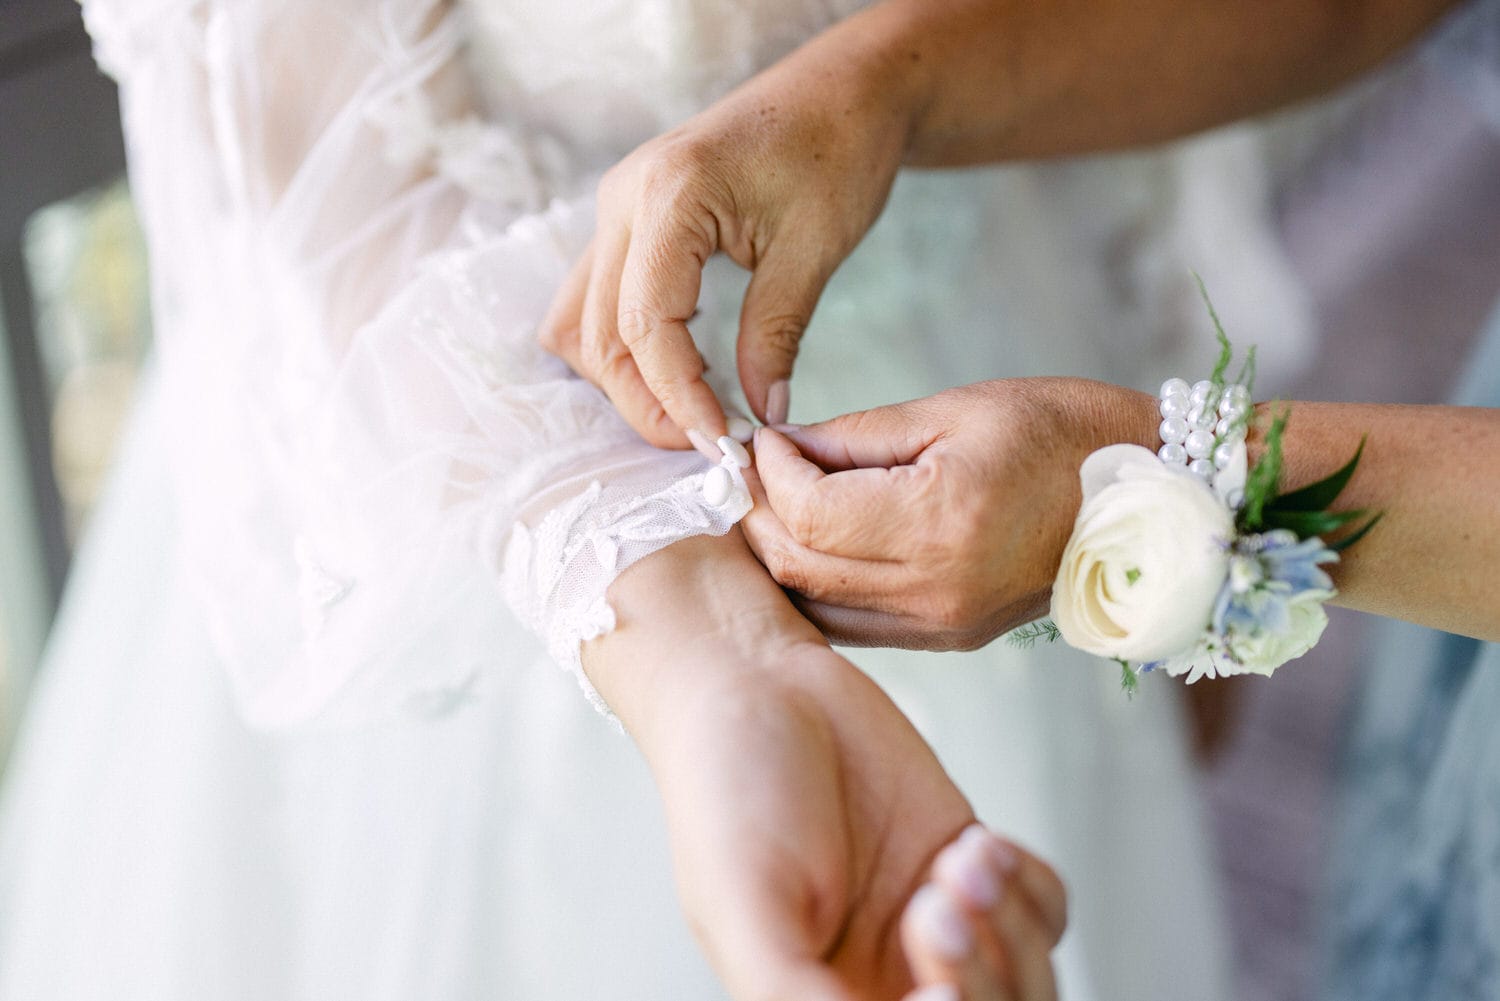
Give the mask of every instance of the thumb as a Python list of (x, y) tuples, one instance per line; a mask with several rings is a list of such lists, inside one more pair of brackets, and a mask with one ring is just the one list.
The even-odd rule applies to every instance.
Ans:
[(798, 448), (802, 455), (827, 472), (876, 467), (889, 468), (913, 463), (924, 451), (947, 432), (952, 422), (949, 416), (929, 405), (929, 401), (912, 401), (846, 414), (817, 424), (779, 428)]
[(743, 301), (737, 352), (737, 362), (744, 394), (758, 417), (770, 425), (787, 421), (789, 401), (789, 382), (801, 341), (832, 270), (812, 255), (790, 248), (780, 252), (770, 251), (755, 267)]

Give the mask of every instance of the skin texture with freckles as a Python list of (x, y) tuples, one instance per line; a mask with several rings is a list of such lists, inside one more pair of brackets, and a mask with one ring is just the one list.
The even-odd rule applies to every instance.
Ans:
[(1053, 577), (1080, 501), (1077, 467), (1093, 449), (1122, 440), (1150, 444), (1156, 428), (1155, 400), (1145, 394), (1077, 378), (982, 382), (914, 402), (851, 415), (784, 435), (765, 428), (757, 434), (757, 477), (749, 478), (758, 503), (744, 522), (745, 536), (777, 581), (797, 593), (799, 608), (838, 642), (931, 649), (973, 649), (1046, 611)]
[(899, 165), (948, 166), (1049, 157), (1159, 142), (1319, 93), (1382, 61), (1452, 4), (1452, 0), (1266, 0), (1248, 5), (1213, 0), (1114, 0), (1085, 4), (1032, 4), (1008, 0), (884, 0), (839, 22), (676, 129), (641, 146), (608, 173), (599, 187), (597, 237), (563, 287), (540, 331), (542, 343), (608, 394), (627, 421), (656, 446), (687, 447), (690, 428), (712, 441), (725, 431), (725, 414), (706, 382), (686, 321), (696, 307), (703, 263), (720, 252), (753, 273), (741, 315), (737, 368), (754, 414), (772, 424), (785, 419), (788, 385), (799, 344), (825, 283), (879, 215)]

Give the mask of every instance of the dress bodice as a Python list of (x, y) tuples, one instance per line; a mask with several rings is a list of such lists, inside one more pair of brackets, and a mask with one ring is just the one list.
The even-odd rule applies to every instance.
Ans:
[(489, 116), (559, 140), (584, 168), (603, 169), (642, 142), (680, 122), (835, 21), (864, 5), (863, 0), (606, 0), (583, 4), (506, 0), (464, 0), (470, 19), (469, 64)]

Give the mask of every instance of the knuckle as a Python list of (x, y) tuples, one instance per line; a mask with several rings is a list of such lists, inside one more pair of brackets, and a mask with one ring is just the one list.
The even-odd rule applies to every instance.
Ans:
[(757, 334), (762, 347), (782, 357), (795, 358), (808, 325), (808, 319), (800, 313), (787, 313), (769, 316), (763, 319)]
[(798, 543), (811, 549), (817, 549), (821, 533), (821, 522), (810, 505), (798, 504), (785, 514), (785, 523), (789, 532)]
[(809, 580), (805, 572), (789, 548), (782, 544), (770, 546), (766, 554), (766, 567), (775, 581), (784, 588), (801, 593), (809, 586)]

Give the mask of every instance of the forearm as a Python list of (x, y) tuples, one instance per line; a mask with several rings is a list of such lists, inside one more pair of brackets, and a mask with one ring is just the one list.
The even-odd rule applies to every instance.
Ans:
[(1163, 141), (1321, 93), (1366, 71), (1406, 45), (1454, 0), (1269, 0), (1250, 4), (1200, 0), (1112, 0), (1096, 3), (1028, 3), (1023, 0), (974, 0), (940, 3), (929, 0), (887, 0), (830, 30), (818, 43), (829, 57), (871, 75), (871, 85), (902, 103), (909, 123), (907, 163), (940, 166), (1091, 152)]
[[(1366, 445), (1356, 473), (1334, 506), (1336, 510), (1362, 508), (1385, 515), (1364, 538), (1341, 553), (1341, 561), (1329, 569), (1340, 592), (1336, 604), (1489, 640), (1500, 640), (1500, 409), (1329, 403), (1294, 403), (1285, 431), (1283, 489), (1295, 489), (1321, 478), (1343, 465), (1367, 434)], [(1277, 404), (1261, 404), (1259, 425), (1265, 426)], [(1252, 462), (1262, 446), (1258, 435), (1252, 438)]]

